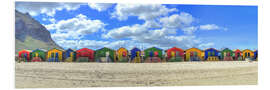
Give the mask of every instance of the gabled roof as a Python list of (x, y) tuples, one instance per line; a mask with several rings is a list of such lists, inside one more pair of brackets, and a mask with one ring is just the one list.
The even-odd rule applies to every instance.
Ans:
[(70, 48), (66, 49), (65, 51), (71, 50), (75, 52), (77, 50)]
[(193, 47), (185, 50), (186, 51), (193, 49), (197, 49), (201, 51), (202, 51), (202, 50), (198, 48)]
[(214, 48), (209, 48), (203, 51), (207, 51), (211, 49), (219, 52), (220, 51)]
[(43, 49), (36, 49), (31, 52), (34, 52), (38, 50), (45, 52), (47, 52), (47, 50)]
[(160, 50), (164, 50), (159, 48), (152, 46), (154, 47), (151, 47), (144, 50), (146, 50), (151, 48), (155, 48)]
[(54, 49), (64, 52), (63, 51), (65, 50), (62, 49), (54, 48), (47, 51), (55, 50)]

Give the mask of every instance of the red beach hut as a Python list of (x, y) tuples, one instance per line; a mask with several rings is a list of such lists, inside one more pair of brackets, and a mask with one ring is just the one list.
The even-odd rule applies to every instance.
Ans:
[(167, 55), (167, 60), (170, 61), (184, 61), (184, 50), (176, 47), (174, 47), (169, 49), (168, 49), (166, 53)]
[(96, 51), (87, 48), (83, 48), (76, 51), (76, 58), (77, 60), (75, 61), (80, 62), (94, 62), (95, 61), (94, 58), (94, 52)]
[(22, 50), (18, 52), (19, 56), (19, 60), (26, 62), (30, 62), (31, 60), (30, 59), (30, 55), (31, 51), (29, 50)]
[(235, 50), (234, 51), (234, 59), (237, 60), (242, 60), (242, 54), (241, 50), (237, 49)]

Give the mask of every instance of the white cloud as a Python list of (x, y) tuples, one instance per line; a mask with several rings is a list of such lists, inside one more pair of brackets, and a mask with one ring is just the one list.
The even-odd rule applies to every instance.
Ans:
[(199, 48), (204, 49), (213, 47), (215, 44), (213, 42), (209, 42), (207, 43), (203, 43), (199, 45)]
[(195, 26), (189, 26), (191, 27), (186, 27), (182, 29), (184, 32), (184, 33), (189, 34), (193, 34), (193, 32), (194, 32), (199, 28)]
[(54, 16), (54, 13), (55, 15), (56, 11), (59, 11), (65, 9), (69, 11), (71, 10), (75, 10), (79, 8), (82, 3), (65, 3), (49, 2), (16, 2), (15, 5), (16, 10), (20, 11), (21, 12), (26, 13), (28, 12), (31, 16), (35, 16), (41, 14), (45, 14), (49, 16)]
[(193, 16), (188, 13), (182, 12), (179, 14), (173, 14), (173, 15), (161, 18), (160, 21), (163, 25), (163, 27), (170, 28), (182, 28), (188, 26), (195, 20)]
[(115, 18), (119, 19), (120, 20), (127, 20), (129, 16), (138, 16), (139, 19), (144, 20), (149, 20), (156, 19), (158, 17), (166, 15), (170, 12), (176, 11), (178, 10), (174, 8), (172, 9), (166, 8), (165, 6), (157, 4), (117, 4), (115, 8), (115, 12), (112, 13), (112, 17)]
[(42, 18), (42, 21), (47, 21), (47, 19), (46, 18)]
[(216, 30), (220, 29), (220, 27), (214, 24), (208, 24), (204, 25), (201, 25), (199, 26), (201, 30)]
[(103, 30), (106, 24), (99, 20), (93, 20), (89, 19), (84, 15), (80, 14), (75, 17), (70, 19), (65, 20), (61, 20), (56, 23), (54, 23), (46, 25), (44, 26), (49, 30), (54, 30), (57, 32), (51, 35), (53, 36), (51, 37), (56, 38), (61, 38), (62, 36), (63, 40), (65, 38), (74, 38), (78, 39), (84, 36), (85, 35), (91, 34), (100, 30)]
[(113, 4), (109, 3), (88, 3), (89, 7), (98, 11), (104, 11), (111, 7), (112, 7)]

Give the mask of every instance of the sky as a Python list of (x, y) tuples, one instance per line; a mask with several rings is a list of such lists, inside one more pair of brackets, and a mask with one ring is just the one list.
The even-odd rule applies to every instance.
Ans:
[(34, 19), (38, 21), (48, 29), (51, 34), (52, 39), (59, 45), (65, 49), (69, 48), (78, 49), (86, 47), (95, 50), (104, 47), (115, 49), (122, 47), (129, 49), (136, 47), (141, 49), (145, 49), (151, 47), (158, 47), (162, 49), (168, 49), (175, 46), (184, 49), (192, 48), (193, 47), (203, 49), (210, 48), (223, 49), (221, 48), (240, 49), (249, 49), (254, 50), (258, 48), (258, 22), (257, 6), (252, 6), (208, 5), (194, 5), (172, 4), (128, 4), (106, 3), (71, 3), (49, 2), (15, 2), (15, 9), (24, 13), (29, 13)]

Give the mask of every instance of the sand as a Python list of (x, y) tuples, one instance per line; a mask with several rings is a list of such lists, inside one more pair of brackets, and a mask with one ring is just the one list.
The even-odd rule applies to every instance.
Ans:
[(16, 63), (15, 68), (15, 88), (60, 88), (93, 87), (125, 87), (148, 86), (184, 86), (211, 85), (257, 85), (258, 75), (258, 62), (234, 61), (219, 61), (217, 62), (184, 62), (162, 63), (70, 63), (60, 62), (62, 63), (43, 62), (23, 63), (25, 62)]

